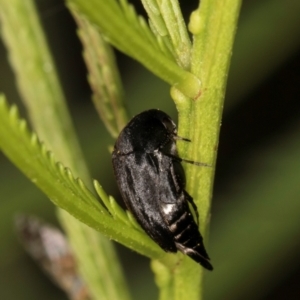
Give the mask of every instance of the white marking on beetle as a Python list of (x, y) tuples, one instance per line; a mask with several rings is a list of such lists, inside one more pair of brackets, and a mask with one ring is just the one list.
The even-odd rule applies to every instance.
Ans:
[(166, 215), (170, 214), (175, 206), (175, 204), (166, 204), (164, 205), (163, 206), (163, 211)]

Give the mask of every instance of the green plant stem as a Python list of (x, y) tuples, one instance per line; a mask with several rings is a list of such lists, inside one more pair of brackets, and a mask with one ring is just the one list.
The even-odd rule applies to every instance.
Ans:
[[(51, 151), (55, 152), (57, 158), (72, 169), (76, 177), (80, 176), (86, 182), (91, 182), (73, 127), (50, 53), (37, 16), (33, 1), (14, 0), (10, 1), (1, 0), (1, 14), (3, 37), (9, 51), (10, 59), (14, 69), (21, 94), (28, 111), (31, 121), (39, 136)], [(100, 292), (102, 299), (110, 299), (111, 292), (110, 288), (114, 290), (116, 299), (128, 299), (128, 293), (120, 269), (118, 273), (119, 279), (115, 278), (115, 271), (110, 275), (103, 272), (97, 262), (97, 255), (107, 257), (107, 264), (113, 263), (119, 268), (117, 260), (109, 263), (110, 253), (114, 251), (113, 246), (96, 232), (83, 224), (77, 224), (84, 233), (80, 242), (87, 251), (78, 251), (77, 240), (70, 239), (75, 254), (80, 262), (79, 267), (94, 299), (98, 299)], [(65, 223), (74, 222), (73, 217), (64, 211), (59, 210), (60, 217)], [(89, 241), (98, 241), (97, 253), (88, 247), (93, 243)], [(111, 285), (101, 285), (97, 283), (105, 278), (111, 279)], [(100, 247), (100, 244), (106, 244), (106, 247)]]
[(189, 126), (190, 138), (192, 139), (187, 156), (196, 160), (210, 164), (213, 168), (196, 168), (193, 166), (187, 166), (188, 178), (189, 178), (188, 189), (193, 194), (200, 209), (199, 213), (201, 216), (200, 225), (204, 230), (209, 219), (209, 210), (213, 185), (214, 167), (217, 155), (218, 143), (226, 84), (234, 37), (237, 25), (238, 17), (241, 1), (233, 0), (216, 0), (218, 1), (202, 0), (200, 9), (193, 12), (190, 22), (189, 27), (194, 36), (192, 67), (192, 72), (199, 77), (202, 83), (202, 89), (198, 99), (186, 105), (190, 111), (184, 112), (188, 117), (189, 122), (183, 123)]
[[(211, 165), (213, 167), (204, 167), (186, 166), (187, 189), (194, 199), (197, 205), (200, 217), (200, 230), (206, 238), (210, 216), (210, 211), (214, 174), (214, 169), (216, 158), (226, 82), (229, 66), (234, 36), (236, 28), (241, 1), (231, 0), (202, 0), (199, 8), (192, 13), (189, 25), (194, 41), (192, 51), (191, 72), (201, 80), (201, 91), (196, 99), (190, 100), (172, 87), (172, 95), (179, 112), (179, 134), (193, 140), (190, 144), (178, 143), (181, 156)], [(175, 299), (186, 299), (187, 295), (182, 291), (189, 291), (188, 299), (202, 299), (202, 284), (203, 270), (186, 258), (182, 262), (176, 270), (174, 278), (175, 288)]]

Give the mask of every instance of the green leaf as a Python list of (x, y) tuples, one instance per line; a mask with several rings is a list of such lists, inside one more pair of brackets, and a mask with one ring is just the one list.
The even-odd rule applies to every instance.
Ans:
[[(50, 198), (53, 203), (66, 211), (82, 222), (111, 238), (144, 255), (153, 258), (161, 258), (165, 253), (145, 234), (131, 226), (126, 225), (131, 221), (124, 222), (122, 218), (113, 218), (106, 207), (88, 190), (83, 182), (79, 179), (74, 178), (71, 171), (55, 160), (54, 155), (46, 149), (44, 145), (40, 143), (36, 135), (30, 133), (28, 129), (25, 121), (18, 118), (18, 111), (14, 105), (10, 110), (5, 101), (2, 95), (0, 101), (0, 147), (7, 157), (35, 184)], [(113, 214), (118, 217), (121, 208), (117, 208), (118, 212)], [(104, 203), (109, 203), (105, 198)], [(112, 206), (108, 210), (113, 211)]]
[(190, 66), (191, 52), (191, 43), (184, 20), (177, 0), (166, 0), (162, 1), (150, 0), (141, 0), (148, 14), (151, 27), (152, 31), (165, 42), (166, 46), (169, 47), (179, 66), (180, 66), (184, 69), (189, 70)]
[(88, 1), (82, 0), (69, 0), (68, 2), (78, 9), (92, 23), (99, 27), (106, 38), (112, 45), (133, 58), (137, 60), (152, 72), (165, 81), (177, 87), (183, 93), (194, 99), (198, 95), (200, 88), (200, 80), (192, 74), (184, 70), (178, 66), (171, 55), (163, 51), (155, 37), (146, 24), (146, 22), (135, 14), (134, 9), (124, 0), (120, 1), (120, 6), (116, 0), (112, 0), (108, 1), (104, 0), (92, 0)]

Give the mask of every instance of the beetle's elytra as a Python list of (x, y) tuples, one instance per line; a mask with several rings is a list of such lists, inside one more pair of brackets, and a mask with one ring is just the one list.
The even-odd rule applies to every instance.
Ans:
[(194, 220), (188, 204), (190, 202), (198, 216), (197, 208), (192, 198), (185, 190), (185, 176), (183, 168), (180, 162), (185, 160), (178, 157), (176, 146), (176, 139), (188, 140), (177, 136), (176, 125), (167, 114), (156, 109), (152, 109), (141, 113), (133, 118), (121, 132), (115, 144), (112, 159), (115, 176), (123, 199), (126, 205), (141, 226), (152, 239), (164, 250), (168, 252), (174, 252), (181, 251), (209, 270), (213, 269), (203, 243), (203, 239)]

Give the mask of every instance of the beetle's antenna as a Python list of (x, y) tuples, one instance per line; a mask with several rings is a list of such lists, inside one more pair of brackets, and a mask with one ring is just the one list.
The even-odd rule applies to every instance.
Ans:
[(175, 141), (176, 140), (180, 140), (184, 141), (191, 142), (191, 140), (187, 138), (182, 137), (175, 135), (174, 136)]
[(164, 152), (162, 152), (164, 155), (169, 157), (175, 160), (176, 161), (188, 163), (199, 166), (206, 167), (211, 167), (213, 166), (206, 163), (196, 162), (191, 160), (187, 160), (179, 157), (177, 156), (172, 155)]
[(197, 162), (193, 161), (180, 158), (180, 161), (187, 163), (188, 163), (199, 166), (206, 167), (212, 167), (212, 166), (206, 163)]

